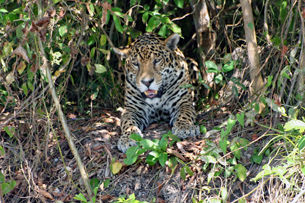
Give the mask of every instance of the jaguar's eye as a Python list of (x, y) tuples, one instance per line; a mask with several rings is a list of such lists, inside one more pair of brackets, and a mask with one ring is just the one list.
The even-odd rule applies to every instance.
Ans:
[(161, 59), (154, 59), (153, 63), (155, 67), (156, 66), (159, 65), (161, 61)]
[(136, 68), (140, 67), (139, 66), (139, 63), (137, 62), (132, 62), (131, 64)]

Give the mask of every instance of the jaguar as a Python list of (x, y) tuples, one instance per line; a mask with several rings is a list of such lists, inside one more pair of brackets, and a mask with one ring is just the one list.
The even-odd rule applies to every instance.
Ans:
[(195, 125), (196, 115), (191, 88), (187, 88), (191, 81), (189, 66), (186, 58), (177, 46), (181, 36), (177, 34), (173, 34), (165, 40), (152, 33), (145, 33), (135, 39), (133, 43), (123, 48), (113, 48), (114, 52), (125, 59), (124, 73), (125, 77), (125, 82), (124, 109), (122, 113), (120, 126), (122, 134), (119, 139), (117, 147), (121, 152), (126, 152), (129, 147), (135, 145), (135, 141), (130, 139), (130, 135), (134, 133), (138, 134), (143, 137), (142, 131), (149, 125), (160, 120), (167, 120), (172, 128), (172, 133), (182, 139), (199, 135), (199, 127)]

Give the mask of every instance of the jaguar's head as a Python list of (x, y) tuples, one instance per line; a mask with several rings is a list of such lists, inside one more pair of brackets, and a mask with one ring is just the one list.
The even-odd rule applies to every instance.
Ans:
[(173, 51), (175, 51), (180, 38), (178, 34), (174, 34), (169, 37), (163, 41), (153, 34), (147, 33), (134, 40), (136, 41), (128, 47), (124, 49), (113, 48), (115, 52), (121, 56), (126, 59), (125, 70), (126, 77), (129, 82), (133, 83), (142, 94), (145, 98), (151, 98), (160, 97), (162, 94), (162, 86), (164, 82), (164, 74), (169, 74), (168, 71), (164, 71), (169, 68), (170, 63), (173, 59)]

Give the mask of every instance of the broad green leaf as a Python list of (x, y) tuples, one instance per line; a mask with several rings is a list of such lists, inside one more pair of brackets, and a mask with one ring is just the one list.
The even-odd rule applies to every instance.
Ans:
[(5, 131), (9, 136), (11, 138), (14, 136), (15, 132), (15, 128), (14, 127), (10, 127), (6, 126), (4, 128)]
[(160, 25), (161, 21), (160, 22), (160, 17), (158, 16), (152, 16), (149, 20), (146, 28), (146, 32), (152, 32), (156, 27)]
[(154, 149), (152, 148), (156, 145), (155, 144), (153, 141), (146, 139), (140, 141), (141, 146), (143, 146), (143, 148), (148, 149)]
[(0, 13), (8, 13), (8, 11), (6, 9), (2, 8), (0, 8)]
[(220, 191), (223, 202), (227, 202), (226, 201), (228, 198), (228, 192), (226, 188), (225, 187), (221, 187)]
[(240, 181), (241, 181), (243, 182), (246, 178), (247, 176), (246, 172), (247, 174), (247, 169), (242, 165), (240, 164), (238, 164), (234, 166), (236, 173), (236, 174)]
[(167, 25), (163, 24), (165, 25), (162, 25), (158, 33), (160, 36), (165, 37), (166, 37), (167, 31)]
[(102, 34), (100, 38), (100, 46), (102, 46), (106, 45), (107, 39), (106, 35)]
[(227, 127), (226, 131), (228, 131), (228, 133), (231, 132), (231, 131), (234, 126), (236, 122), (236, 120), (231, 118), (229, 118), (227, 122)]
[(80, 193), (76, 195), (75, 194), (74, 199), (77, 200), (84, 202), (88, 202), (87, 201), (85, 197), (82, 193)]
[(59, 35), (62, 37), (68, 32), (67, 25), (64, 25), (60, 27), (59, 30)]
[(207, 68), (207, 73), (219, 73), (219, 71), (217, 65), (212, 61), (207, 61), (206, 60), (205, 65)]
[(185, 169), (183, 166), (180, 171), (180, 176), (182, 179), (183, 180), (187, 179), (186, 178), (186, 174)]
[(162, 136), (162, 137), (159, 143), (159, 147), (164, 151), (166, 151), (168, 144), (168, 140), (167, 136)]
[(26, 96), (28, 95), (28, 89), (26, 83), (23, 83), (21, 87), (23, 91)]
[(101, 64), (95, 64), (95, 68), (96, 68), (95, 72), (97, 73), (101, 73), (99, 74), (106, 72), (107, 71), (106, 67)]
[(155, 165), (158, 160), (158, 159), (160, 155), (158, 152), (154, 151), (153, 151), (149, 153), (146, 158), (146, 163), (150, 165), (151, 166)]
[(184, 4), (184, 0), (174, 0), (174, 1), (178, 8), (183, 8)]
[(57, 4), (58, 3), (62, 1), (60, 0), (53, 0), (53, 4)]
[(257, 164), (260, 164), (262, 162), (263, 156), (262, 154), (259, 154), (258, 150), (254, 150), (253, 155), (251, 157), (251, 161)]
[(132, 139), (136, 141), (140, 141), (144, 139), (138, 134), (134, 133), (133, 132), (130, 136), (130, 139)]
[(139, 146), (132, 146), (128, 148), (126, 152), (126, 156), (128, 156), (124, 159), (124, 163), (127, 165), (131, 165), (137, 161), (138, 157), (137, 152), (139, 148)]
[(16, 185), (16, 181), (15, 180), (11, 180), (11, 181), (4, 183), (0, 184), (2, 187), (2, 194), (5, 195), (9, 193), (9, 192), (13, 190)]
[(239, 114), (240, 113), (236, 114), (236, 116), (237, 120), (243, 128), (244, 126), (244, 116), (245, 114), (246, 113), (242, 112)]
[(218, 162), (217, 161), (215, 157), (210, 155), (205, 155), (201, 156), (201, 159), (206, 163), (210, 163), (214, 164)]
[(228, 72), (233, 70), (235, 65), (235, 63), (232, 59), (230, 62), (230, 63), (223, 64), (225, 65), (222, 67), (222, 71), (224, 72)]
[(180, 36), (182, 32), (180, 27), (176, 24), (174, 23), (170, 23), (170, 28), (173, 32), (179, 34)]
[(222, 74), (218, 74), (214, 79), (214, 80), (216, 84), (220, 84), (223, 80), (223, 78)]
[(95, 12), (94, 5), (91, 3), (89, 3), (89, 7), (88, 8), (87, 6), (88, 10), (90, 16), (94, 16)]
[[(4, 148), (1, 146), (0, 147), (0, 156), (4, 156), (5, 154)], [(1, 181), (0, 180), (0, 182), (1, 182)]]
[(165, 152), (164, 152), (160, 154), (159, 158), (159, 162), (162, 167), (164, 167), (166, 163), (168, 156), (169, 155)]
[(303, 133), (305, 130), (305, 123), (303, 121), (297, 120), (291, 120), (287, 122), (286, 122), (284, 126), (284, 130), (287, 131), (289, 131), (295, 129), (300, 131), (300, 133)]
[(149, 16), (149, 12), (147, 11), (143, 13), (142, 18), (142, 22), (145, 24), (147, 21)]
[(107, 188), (110, 184), (110, 179), (106, 179), (103, 183), (104, 188)]
[(123, 166), (121, 162), (117, 161), (113, 162), (115, 163), (112, 163), (110, 168), (112, 173), (115, 175), (115, 174), (119, 173), (122, 167)]
[(268, 76), (267, 78), (267, 82), (266, 87), (268, 87), (272, 84), (273, 76)]
[(302, 136), (300, 140), (298, 142), (298, 147), (300, 151), (305, 147), (305, 136)]
[(203, 125), (200, 125), (200, 132), (201, 134), (205, 134), (207, 132), (207, 128)]
[(115, 25), (116, 30), (121, 33), (123, 33), (124, 30), (119, 19), (116, 15), (111, 15), (113, 16), (113, 20)]
[(186, 171), (188, 175), (193, 176), (193, 171), (189, 168), (191, 167), (185, 166), (185, 171)]
[(98, 178), (94, 178), (90, 179), (90, 185), (92, 189), (97, 188), (95, 187), (99, 187), (100, 181), (99, 182)]

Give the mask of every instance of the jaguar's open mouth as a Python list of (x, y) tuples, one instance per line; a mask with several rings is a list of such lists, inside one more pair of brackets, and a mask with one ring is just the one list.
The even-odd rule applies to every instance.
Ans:
[(157, 96), (158, 95), (158, 91), (157, 90), (153, 90), (149, 89), (148, 90), (144, 92), (145, 96), (149, 98), (153, 98)]

